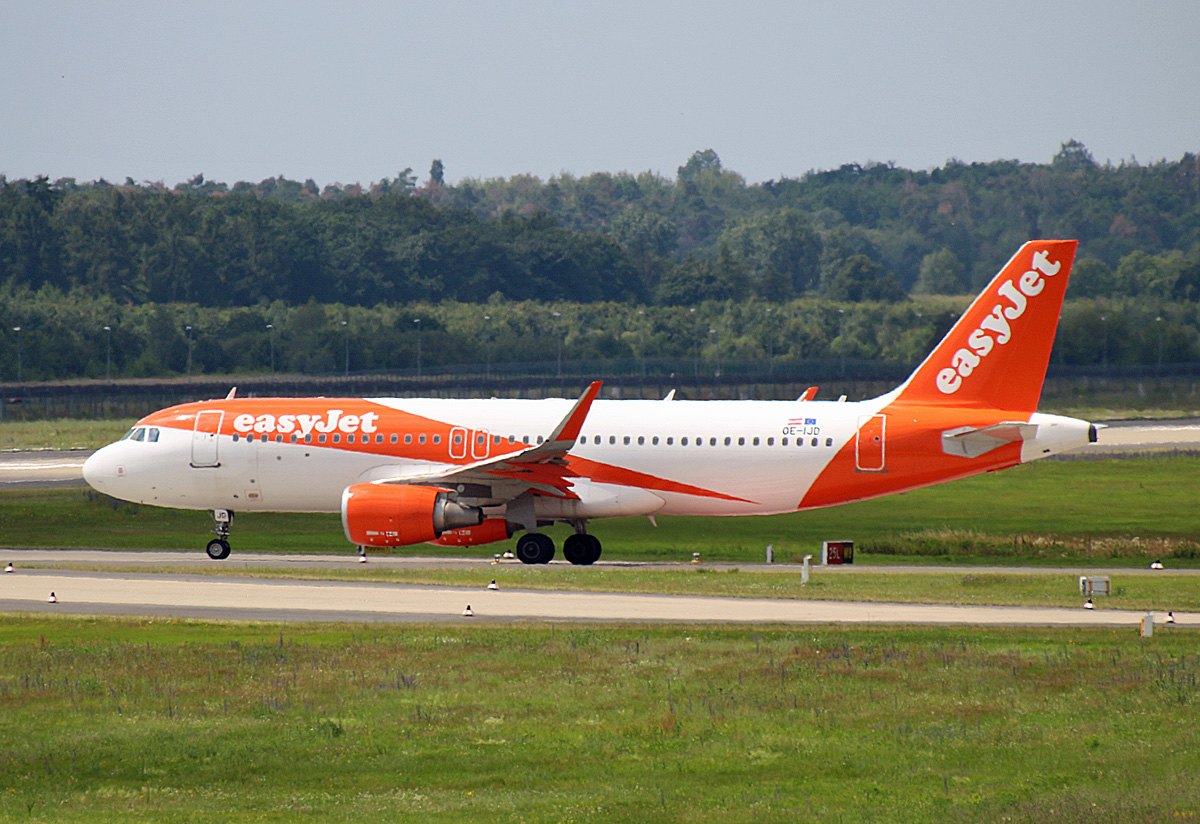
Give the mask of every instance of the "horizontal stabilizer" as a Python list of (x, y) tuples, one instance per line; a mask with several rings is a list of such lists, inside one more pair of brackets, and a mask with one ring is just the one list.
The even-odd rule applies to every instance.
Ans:
[(1020, 422), (1003, 422), (985, 427), (965, 427), (944, 431), (942, 435), (942, 447), (945, 454), (971, 458), (978, 457), (1006, 443), (1021, 442), (1035, 438), (1038, 428), (1036, 424)]

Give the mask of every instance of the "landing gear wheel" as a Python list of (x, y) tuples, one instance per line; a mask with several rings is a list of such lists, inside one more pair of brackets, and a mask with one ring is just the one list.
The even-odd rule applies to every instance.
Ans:
[(554, 553), (554, 544), (550, 537), (540, 533), (527, 533), (517, 540), (516, 550), (517, 558), (526, 564), (546, 564), (552, 560)]
[(587, 553), (582, 563), (586, 565), (590, 565), (596, 562), (600, 558), (602, 550), (602, 545), (598, 538), (590, 534), (586, 534), (581, 537), (586, 538), (587, 546)]
[(206, 548), (206, 551), (209, 557), (214, 560), (222, 560), (228, 557), (230, 553), (230, 545), (226, 540), (219, 538), (209, 542)]
[(569, 536), (563, 542), (563, 557), (573, 565), (581, 565), (589, 563), (587, 559), (590, 551), (589, 535), (576, 533)]

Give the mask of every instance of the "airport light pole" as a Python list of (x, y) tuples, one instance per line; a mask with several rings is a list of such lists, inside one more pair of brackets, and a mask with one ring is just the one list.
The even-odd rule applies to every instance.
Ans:
[(266, 328), (269, 337), (270, 353), (270, 370), (273, 374), (275, 370), (275, 345), (274, 332), (275, 328), (273, 324), (267, 324)]
[(111, 326), (105, 325), (102, 330), (106, 332), (106, 380), (111, 382), (111, 334), (112, 330)]
[(562, 331), (559, 327), (557, 319), (561, 318), (561, 312), (554, 311), (550, 314), (556, 319), (555, 330), (557, 341), (557, 358), (556, 362), (557, 372), (557, 376), (561, 381), (562, 375), (562, 348), (563, 340)]
[(345, 329), (344, 348), (344, 376), (348, 378), (349, 370), (349, 331), (348, 320), (344, 320), (340, 322), (342, 327)]
[(193, 340), (192, 333), (193, 329), (189, 324), (185, 329), (187, 340), (187, 363), (186, 368), (187, 378), (190, 380), (192, 369)]
[(21, 332), (23, 327), (17, 326), (12, 329), (16, 333), (17, 347), (17, 381), (22, 382), (22, 352), (20, 331)]
[(484, 315), (483, 318), (487, 325), (486, 362), (486, 375), (487, 379), (491, 380), (491, 365), (492, 343), (492, 328), (490, 323), (491, 319), (491, 315)]
[(422, 333), (423, 327), (422, 320), (419, 318), (412, 321), (416, 325), (417, 331), (416, 368), (417, 372), (417, 377), (420, 378), (422, 374)]
[(1162, 314), (1159, 317), (1154, 319), (1154, 325), (1158, 326), (1158, 371), (1163, 372), (1163, 336), (1165, 335)]

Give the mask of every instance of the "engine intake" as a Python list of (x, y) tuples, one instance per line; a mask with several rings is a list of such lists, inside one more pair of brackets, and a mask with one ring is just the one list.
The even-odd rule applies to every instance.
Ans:
[(435, 487), (392, 484), (361, 483), (348, 486), (343, 493), (341, 507), (342, 522), (347, 538), (356, 545), (377, 547), (410, 545), (434, 540), (447, 530), (477, 526), (483, 522), (482, 510), (456, 503), (446, 490)]

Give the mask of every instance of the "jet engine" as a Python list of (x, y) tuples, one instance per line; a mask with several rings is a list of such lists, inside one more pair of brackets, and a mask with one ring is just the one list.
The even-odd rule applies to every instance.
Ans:
[(393, 484), (359, 483), (347, 487), (342, 494), (341, 513), (345, 534), (352, 543), (361, 546), (402, 546), (435, 540), (446, 530), (477, 526), (483, 522), (483, 510), (462, 505), (452, 500), (449, 491), (435, 487)]

